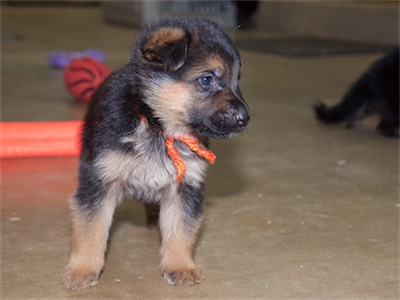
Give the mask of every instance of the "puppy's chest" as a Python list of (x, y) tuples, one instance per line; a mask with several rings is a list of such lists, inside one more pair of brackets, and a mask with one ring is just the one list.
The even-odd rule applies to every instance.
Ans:
[[(145, 124), (141, 124), (134, 132), (121, 138), (120, 142), (131, 148), (131, 151), (125, 151), (113, 150), (106, 153), (97, 161), (97, 169), (102, 179), (109, 183), (115, 182), (120, 184), (125, 194), (131, 197), (146, 200), (159, 201), (169, 189), (170, 186), (176, 184), (177, 176), (177, 171), (175, 166), (168, 154), (165, 144), (165, 140), (162, 135), (158, 135), (153, 132), (149, 131)], [(200, 185), (203, 181), (204, 175), (208, 164), (184, 145), (177, 143), (176, 148), (182, 158), (186, 168), (183, 179), (185, 183), (196, 186)]]

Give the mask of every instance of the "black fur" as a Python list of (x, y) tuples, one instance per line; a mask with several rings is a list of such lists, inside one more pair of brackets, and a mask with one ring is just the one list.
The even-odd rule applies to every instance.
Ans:
[[(178, 139), (182, 136), (198, 140), (201, 147), (208, 148), (208, 137), (221, 138), (229, 137), (243, 130), (249, 120), (248, 108), (239, 89), (240, 58), (239, 53), (227, 34), (215, 23), (201, 19), (170, 19), (144, 29), (134, 46), (130, 60), (119, 70), (110, 75), (94, 95), (87, 112), (84, 123), (79, 171), (79, 185), (71, 203), (73, 215), (73, 246), (70, 260), (65, 270), (63, 281), (67, 288), (75, 289), (95, 285), (103, 266), (108, 232), (115, 206), (125, 197), (134, 198), (147, 204), (148, 219), (151, 227), (157, 223), (156, 216), (159, 210), (162, 242), (161, 253), (161, 271), (167, 282), (174, 284), (198, 284), (202, 278), (201, 271), (193, 264), (191, 251), (200, 222), (203, 209), (204, 179), (207, 163)], [(175, 138), (174, 144), (185, 164), (187, 169), (181, 182), (177, 182), (177, 171), (167, 151), (165, 142), (167, 138)]]
[(316, 117), (323, 122), (328, 124), (346, 121), (348, 127), (352, 127), (357, 121), (373, 113), (379, 112), (381, 119), (377, 129), (385, 136), (399, 136), (399, 48), (396, 48), (375, 63), (355, 82), (344, 96), (341, 102), (334, 106), (329, 108), (323, 103), (319, 101), (314, 106)]

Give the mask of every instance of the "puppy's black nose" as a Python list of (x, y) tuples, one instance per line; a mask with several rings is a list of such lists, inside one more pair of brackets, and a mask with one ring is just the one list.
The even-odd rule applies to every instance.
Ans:
[(235, 119), (237, 123), (240, 127), (245, 127), (247, 124), (250, 118), (249, 114), (246, 108), (244, 107), (240, 107), (235, 115)]

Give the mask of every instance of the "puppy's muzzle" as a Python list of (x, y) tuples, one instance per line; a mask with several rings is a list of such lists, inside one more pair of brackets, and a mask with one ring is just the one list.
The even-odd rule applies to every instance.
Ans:
[(243, 130), (247, 125), (250, 119), (249, 111), (247, 105), (244, 100), (238, 97), (234, 97), (230, 102), (228, 108), (223, 110), (217, 111), (212, 118), (212, 122), (219, 130), (219, 131), (229, 135), (237, 133)]

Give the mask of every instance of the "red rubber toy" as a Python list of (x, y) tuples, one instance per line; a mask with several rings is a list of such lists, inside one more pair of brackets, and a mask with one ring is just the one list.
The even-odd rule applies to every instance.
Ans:
[(72, 60), (70, 64), (65, 68), (64, 73), (64, 79), (65, 85), (69, 93), (73, 95), (77, 99), (81, 101), (86, 103), (90, 101), (95, 91), (110, 73), (110, 71), (105, 65), (94, 59), (89, 57), (80, 58)]

